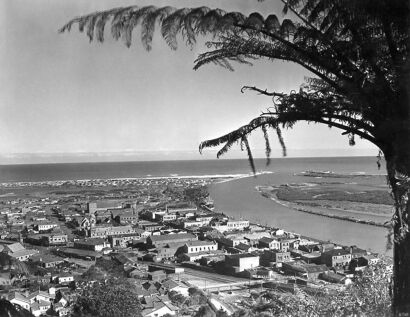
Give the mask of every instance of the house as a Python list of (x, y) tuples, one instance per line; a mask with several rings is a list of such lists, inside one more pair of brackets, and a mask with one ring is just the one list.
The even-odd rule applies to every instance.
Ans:
[(151, 232), (157, 231), (164, 227), (162, 224), (155, 223), (155, 222), (146, 221), (144, 222), (140, 222), (138, 225), (138, 226), (146, 231)]
[(177, 292), (185, 296), (188, 296), (188, 286), (185, 285), (181, 283), (179, 283), (171, 279), (166, 279), (168, 280), (164, 280), (161, 282), (163, 287), (169, 291), (167, 292), (173, 291)]
[(164, 214), (166, 213), (158, 215), (158, 220), (162, 222), (166, 222), (173, 221), (177, 219), (177, 215), (175, 214)]
[(148, 308), (144, 309), (141, 313), (143, 317), (160, 317), (166, 315), (171, 315), (173, 316), (177, 314), (178, 308), (170, 303), (168, 300), (167, 302), (163, 302), (155, 303), (153, 308)]
[(292, 256), (297, 259), (303, 260), (304, 262), (309, 263), (321, 264), (321, 253), (317, 251), (307, 252), (303, 251), (299, 248), (300, 249), (294, 249), (292, 248), (289, 250), (291, 255)]
[(52, 303), (40, 300), (37, 302), (35, 302), (31, 304), (31, 313), (35, 316), (37, 317), (42, 315), (46, 313), (51, 307), (51, 304)]
[(37, 255), (31, 259), (31, 261), (44, 268), (50, 268), (55, 267), (59, 265), (64, 262), (63, 258), (51, 255), (47, 255), (41, 254), (43, 255)]
[(61, 273), (57, 278), (58, 283), (64, 285), (68, 284), (74, 281), (74, 276), (72, 274), (66, 273)]
[(222, 237), (224, 236), (215, 239), (218, 243), (218, 248), (220, 249), (224, 248), (235, 247), (240, 244), (248, 244), (248, 240), (244, 237), (241, 235), (232, 235), (228, 237)]
[(185, 204), (183, 205), (181, 204), (180, 206), (174, 205), (168, 205), (166, 208), (167, 213), (177, 213), (181, 215), (184, 214), (193, 212), (194, 214), (197, 210), (197, 208), (198, 207)]
[(54, 228), (56, 228), (60, 226), (56, 223), (47, 221), (41, 221), (39, 222), (35, 222), (34, 221), (33, 226), (36, 231), (42, 232), (51, 230)]
[(70, 257), (82, 259), (87, 260), (94, 260), (103, 256), (99, 253), (94, 251), (80, 249), (68, 248), (61, 248), (56, 252), (59, 254), (66, 257)]
[(161, 282), (161, 281), (166, 279), (167, 277), (167, 275), (165, 271), (161, 270), (156, 270), (158, 271), (155, 271), (148, 273), (148, 278), (154, 282)]
[(90, 238), (92, 239), (87, 239), (74, 241), (74, 248), (88, 250), (99, 252), (103, 250), (105, 248), (110, 246), (108, 242), (107, 242), (102, 238)]
[(352, 256), (350, 252), (346, 250), (342, 249), (333, 249), (328, 251), (322, 252), (321, 257), (321, 263), (326, 265), (329, 267), (343, 267), (348, 266), (352, 258)]
[(280, 248), (280, 244), (279, 240), (271, 238), (265, 237), (261, 237), (263, 238), (259, 239), (259, 248), (265, 248), (279, 250)]
[(116, 214), (114, 218), (114, 213), (113, 215), (113, 219), (120, 223), (130, 223), (134, 224), (138, 222), (139, 219), (138, 212), (132, 209), (125, 209), (121, 212)]
[(236, 230), (242, 230), (249, 227), (249, 221), (245, 220), (227, 220), (229, 221), (215, 222), (211, 223), (211, 227), (221, 232)]
[(177, 252), (181, 246), (181, 244), (179, 243), (170, 243), (166, 245), (162, 245), (156, 248), (157, 254), (158, 257), (162, 259), (171, 259), (175, 257), (177, 253)]
[(54, 301), (55, 295), (49, 294), (48, 292), (44, 292), (44, 291), (39, 290), (32, 293), (28, 296), (29, 301), (30, 299), (30, 303), (32, 303), (42, 301), (46, 302), (51, 303)]
[(291, 275), (297, 276), (309, 279), (317, 279), (319, 276), (319, 274), (324, 273), (329, 271), (328, 267), (325, 265), (308, 264), (303, 262), (283, 262), (282, 265), (282, 269), (286, 274)]
[(10, 272), (1, 272), (0, 275), (0, 289), (3, 286), (9, 286), (13, 284), (14, 278), (12, 278), (12, 276)]
[(288, 252), (291, 247), (291, 243), (295, 240), (291, 239), (279, 239), (280, 244), (280, 248), (278, 248), (284, 252)]
[(29, 259), (30, 257), (39, 253), (39, 251), (35, 250), (28, 249), (24, 249), (10, 254), (10, 256), (20, 261), (25, 261)]
[[(205, 257), (215, 257), (219, 255), (223, 260), (225, 252), (221, 250), (214, 250), (212, 251), (202, 251), (195, 253), (186, 253), (178, 254), (178, 260), (181, 262), (187, 261), (190, 262), (194, 262), (199, 261)], [(209, 263), (206, 261), (202, 263)]]
[[(110, 244), (111, 242), (111, 247), (116, 248), (114, 247), (119, 247), (124, 248), (128, 246), (128, 242), (129, 243), (135, 240), (140, 240), (141, 236), (141, 234), (140, 232), (136, 232), (134, 233), (126, 234), (114, 236), (110, 236), (109, 238)], [(141, 229), (137, 228), (136, 231), (141, 231)]]
[(186, 220), (181, 224), (183, 224), (183, 228), (189, 228), (200, 227), (207, 226), (209, 223), (209, 221), (201, 219), (189, 220), (190, 219)]
[(328, 282), (333, 283), (348, 285), (352, 283), (352, 280), (344, 275), (332, 272), (327, 272), (319, 274), (319, 278), (321, 279)]
[(279, 250), (266, 250), (260, 255), (260, 259), (261, 265), (266, 266), (276, 266), (280, 267), (282, 262), (289, 262), (291, 259), (290, 252), (286, 252)]
[(363, 249), (361, 249), (355, 246), (351, 246), (349, 247), (344, 248), (347, 252), (348, 250), (351, 255), (351, 259), (356, 259), (364, 256), (367, 255), (367, 251)]
[(242, 230), (248, 227), (249, 227), (249, 221), (247, 220), (229, 220), (226, 225), (227, 225), (229, 231), (230, 230)]
[(44, 234), (43, 236), (45, 241), (45, 245), (48, 246), (62, 245), (66, 245), (68, 241), (68, 235), (63, 233), (52, 233), (50, 234)]
[(126, 234), (135, 233), (135, 232), (134, 228), (130, 225), (120, 226), (116, 226), (118, 227), (103, 225), (105, 226), (97, 226), (91, 227), (91, 228), (88, 232), (88, 236), (92, 238), (96, 237), (105, 238), (109, 236), (112, 236)]
[(31, 302), (30, 301), (27, 297), (22, 294), (18, 292), (10, 292), (8, 296), (8, 300), (12, 303), (21, 307), (29, 311), (31, 306)]
[(61, 233), (53, 233), (55, 232), (47, 234), (48, 233), (38, 234), (32, 234), (28, 235), (25, 241), (31, 244), (47, 246), (66, 245), (68, 241), (68, 237), (67, 234)]
[(241, 243), (232, 248), (227, 248), (228, 252), (237, 253), (247, 253), (251, 252), (255, 250), (256, 249), (251, 246), (247, 244)]
[(205, 251), (213, 251), (217, 250), (217, 243), (216, 243), (212, 241), (204, 241), (196, 240), (192, 241), (186, 242), (183, 248), (184, 253), (188, 253), (188, 254), (200, 252)]
[(38, 250), (33, 250), (25, 249), (23, 245), (20, 244), (22, 243), (17, 242), (16, 243), (8, 244), (3, 245), (3, 249), (2, 252), (7, 254), (13, 258), (18, 260), (21, 261), (25, 261), (29, 259), (31, 257), (36, 254), (38, 254)]
[(245, 253), (241, 254), (225, 255), (225, 266), (228, 271), (232, 273), (234, 273), (243, 272), (244, 270), (251, 269), (255, 268), (259, 266), (259, 256), (254, 255), (249, 253)]
[(165, 246), (169, 244), (178, 244), (182, 246), (187, 242), (197, 240), (196, 236), (192, 234), (187, 233), (185, 234), (175, 234), (161, 235), (157, 235), (149, 236), (147, 239), (147, 244), (150, 246), (154, 246), (157, 248)]

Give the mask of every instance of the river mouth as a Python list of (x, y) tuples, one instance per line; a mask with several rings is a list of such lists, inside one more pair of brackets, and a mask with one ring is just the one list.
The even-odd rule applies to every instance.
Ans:
[(274, 227), (282, 228), (286, 230), (299, 233), (303, 235), (326, 241), (330, 241), (344, 245), (354, 245), (367, 250), (391, 256), (393, 251), (386, 249), (387, 242), (388, 228), (331, 218), (299, 211), (289, 207), (280, 204), (264, 197), (256, 190), (256, 186), (267, 186), (294, 183), (306, 182), (306, 179), (299, 176), (288, 173), (276, 173), (269, 175), (262, 175), (255, 178), (246, 178), (232, 181), (220, 184), (213, 184), (209, 186), (210, 195), (214, 200), (215, 209), (223, 212), (232, 217), (248, 219), (253, 222)]

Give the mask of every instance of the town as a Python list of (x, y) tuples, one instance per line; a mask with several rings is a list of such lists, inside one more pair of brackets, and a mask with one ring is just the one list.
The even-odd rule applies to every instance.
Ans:
[(160, 178), (68, 181), (28, 183), (5, 183), (0, 185), (4, 193), (0, 197), (0, 296), (34, 315), (71, 316), (78, 297), (87, 289), (110, 278), (126, 279), (138, 295), (142, 316), (192, 316), (205, 304), (216, 312), (222, 311), (229, 316), (239, 309), (247, 306), (254, 290), (294, 292), (295, 288), (317, 293), (341, 290), (354, 281), (355, 276), (366, 267), (377, 263), (380, 257), (357, 246), (343, 246), (327, 241), (321, 241), (282, 229), (263, 226), (244, 219), (232, 219), (214, 208), (212, 200), (207, 191), (207, 184), (230, 177), (204, 177), (200, 178), (178, 177)]

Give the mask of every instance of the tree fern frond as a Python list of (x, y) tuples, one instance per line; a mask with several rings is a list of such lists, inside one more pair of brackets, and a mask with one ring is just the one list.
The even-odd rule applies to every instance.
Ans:
[(194, 9), (188, 14), (187, 14), (184, 20), (184, 25), (186, 36), (186, 40), (187, 44), (191, 46), (196, 43), (196, 35), (199, 31), (199, 29), (197, 25), (200, 20), (207, 14), (209, 13), (210, 9), (207, 7), (202, 7)]
[(254, 12), (253, 14), (252, 12), (244, 22), (244, 25), (247, 26), (251, 27), (251, 28), (256, 30), (260, 30), (264, 27), (265, 23), (265, 19), (263, 17), (260, 13)]
[(182, 27), (183, 21), (184, 16), (188, 14), (192, 10), (185, 8), (176, 11), (168, 16), (162, 22), (161, 33), (166, 42), (172, 50), (177, 50), (177, 35)]
[(268, 16), (265, 21), (264, 28), (270, 33), (275, 33), (279, 31), (281, 27), (279, 20), (276, 15), (272, 14)]
[(251, 169), (254, 174), (256, 174), (256, 168), (254, 162), (253, 156), (252, 153), (248, 140), (246, 136), (244, 136), (243, 135), (242, 140), (245, 146), (247, 151), (248, 159)]
[(217, 157), (218, 159), (223, 155), (226, 153), (227, 153), (234, 143), (235, 142), (229, 141), (217, 152)]
[(267, 160), (266, 164), (267, 166), (270, 165), (270, 159), (271, 149), (269, 140), (269, 136), (267, 130), (266, 125), (262, 125), (262, 129), (265, 141), (265, 153)]
[(145, 12), (142, 13), (143, 18), (141, 24), (141, 41), (144, 48), (148, 51), (150, 51), (152, 47), (152, 42), (155, 29), (155, 25), (157, 20), (157, 18), (166, 14), (169, 7), (166, 7), (159, 10), (152, 6), (153, 7), (148, 7)]
[[(111, 29), (111, 33), (114, 39), (117, 40), (120, 38), (122, 33), (124, 29), (124, 25), (126, 22), (126, 20), (132, 18), (131, 12), (138, 10), (138, 7), (136, 7), (132, 6), (132, 7), (121, 8), (116, 11), (116, 12), (112, 14)], [(131, 24), (130, 22), (127, 23)]]
[(278, 139), (280, 144), (282, 148), (282, 154), (284, 157), (287, 156), (287, 151), (286, 146), (282, 135), (281, 128), (280, 130), (279, 126), (277, 126), (275, 127)]

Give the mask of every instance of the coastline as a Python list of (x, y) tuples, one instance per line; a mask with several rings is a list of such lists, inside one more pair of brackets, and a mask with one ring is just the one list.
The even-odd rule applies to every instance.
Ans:
[(258, 191), (262, 197), (268, 198), (276, 203), (288, 208), (298, 211), (325, 217), (352, 222), (369, 225), (380, 227), (389, 228), (390, 226), (384, 222), (384, 224), (375, 222), (375, 221), (359, 219), (352, 217), (325, 213), (317, 210), (317, 211), (294, 206), (291, 202), (284, 201), (277, 198), (276, 193), (268, 193), (262, 189), (267, 187), (265, 186), (255, 186), (256, 191)]
[(174, 174), (163, 176), (130, 177), (124, 178), (113, 178), (79, 179), (55, 180), (32, 181), (4, 182), (0, 183), (0, 188), (21, 187), (40, 186), (44, 185), (57, 187), (69, 184), (81, 185), (82, 184), (92, 182), (98, 182), (102, 183), (107, 182), (117, 182), (115, 181), (126, 182), (152, 180), (180, 179), (223, 179), (215, 183), (222, 183), (245, 178), (255, 176), (266, 174), (271, 174), (274, 172), (268, 171), (261, 171), (256, 173), (234, 174), (218, 174), (196, 175), (178, 175)]

